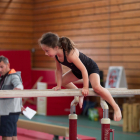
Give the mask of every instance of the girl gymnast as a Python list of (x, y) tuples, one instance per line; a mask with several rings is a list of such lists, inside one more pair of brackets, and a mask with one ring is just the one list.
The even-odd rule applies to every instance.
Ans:
[[(116, 103), (107, 89), (103, 88), (100, 84), (99, 69), (97, 65), (92, 59), (88, 57), (84, 54), (80, 52), (75, 48), (75, 44), (69, 38), (65, 37), (60, 37), (56, 34), (49, 32), (44, 34), (43, 34), (41, 38), (39, 40), (39, 44), (44, 51), (46, 56), (47, 55), (55, 59), (56, 63), (56, 72), (57, 82), (57, 86), (52, 89), (57, 90), (61, 89), (61, 85), (62, 86), (69, 89), (77, 89), (77, 88), (72, 82), (76, 81), (83, 78), (83, 83), (82, 94), (84, 95), (79, 98), (79, 104), (80, 108), (82, 108), (84, 96), (88, 96), (89, 91), (89, 87), (88, 89), (89, 81), (88, 83), (89, 79), (94, 91), (98, 94), (112, 106), (114, 110), (114, 120), (116, 121), (120, 121), (122, 117), (121, 112), (119, 107)], [(66, 66), (70, 68), (71, 70), (62, 75), (62, 68), (61, 64)]]

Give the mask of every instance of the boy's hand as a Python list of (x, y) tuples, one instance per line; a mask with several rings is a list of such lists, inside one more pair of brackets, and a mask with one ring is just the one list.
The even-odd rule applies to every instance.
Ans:
[(58, 86), (51, 88), (56, 91), (62, 88)]
[(25, 111), (27, 110), (23, 107), (21, 107), (21, 112)]
[(82, 89), (82, 93), (85, 97), (86, 96), (89, 94), (89, 89), (85, 87), (83, 87)]
[(21, 114), (24, 115), (23, 112), (24, 111), (25, 111), (27, 110), (23, 107), (21, 107)]

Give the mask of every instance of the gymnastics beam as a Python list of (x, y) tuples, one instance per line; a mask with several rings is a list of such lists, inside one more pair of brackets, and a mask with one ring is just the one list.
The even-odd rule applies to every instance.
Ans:
[[(0, 90), (0, 98), (12, 98), (29, 97), (54, 97), (71, 96), (80, 96), (82, 95), (81, 90), (82, 89), (63, 89), (56, 91), (55, 91), (51, 89), (47, 89), (45, 90)], [(140, 95), (140, 89), (129, 89), (113, 88), (115, 89), (110, 88), (109, 90), (108, 88), (109, 92), (113, 95), (111, 96), (121, 96), (123, 97), (125, 95)], [(90, 89), (89, 90), (89, 95), (87, 96), (97, 96), (99, 95), (95, 93), (92, 88)]]
[(70, 136), (69, 135), (69, 129), (70, 128), (66, 127), (55, 125), (40, 123), (32, 121), (25, 120), (19, 119), (17, 123), (17, 127), (31, 130), (42, 132), (50, 134), (55, 135), (66, 137)]

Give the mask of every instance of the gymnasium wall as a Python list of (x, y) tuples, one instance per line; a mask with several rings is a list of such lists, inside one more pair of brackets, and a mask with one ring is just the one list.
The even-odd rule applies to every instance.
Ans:
[[(43, 51), (39, 47), (37, 41), (43, 33), (51, 31), (56, 33), (61, 36), (68, 36), (77, 44), (77, 48), (96, 61), (100, 69), (104, 71), (104, 81), (106, 77), (109, 66), (124, 66), (127, 77), (128, 85), (129, 88), (139, 88), (140, 82), (140, 64), (139, 66), (140, 58), (140, 40), (139, 42), (140, 34), (140, 1), (138, 0), (73, 0), (69, 1), (63, 0), (20, 0), (0, 0), (0, 50), (30, 50), (35, 47), (35, 52), (32, 53), (33, 58), (32, 63), (32, 68), (40, 68), (55, 69), (55, 63), (53, 59), (45, 56)], [(68, 69), (64, 67), (64, 71), (67, 71)]]
[[(39, 47), (37, 43), (38, 38), (40, 38), (43, 33), (50, 31), (56, 33), (61, 36), (68, 36), (77, 44), (77, 48), (82, 52), (83, 52), (97, 62), (100, 69), (104, 71), (104, 81), (106, 78), (109, 65), (110, 66), (124, 66), (127, 77), (128, 87), (131, 88), (139, 88), (140, 82), (140, 64), (139, 66), (140, 58), (140, 40), (139, 42), (140, 34), (140, 18), (140, 1), (138, 0), (76, 0), (67, 1), (63, 0), (55, 0), (51, 1), (39, 0), (35, 0), (34, 7), (34, 47), (36, 50), (33, 56), (33, 67), (39, 67), (46, 68), (55, 69), (55, 63), (52, 59), (45, 56), (43, 51)], [(64, 66), (64, 71), (68, 70)]]
[(115, 66), (120, 65), (124, 66), (127, 78), (128, 86), (128, 88), (136, 88), (134, 89), (140, 88), (140, 63), (140, 39), (139, 41), (140, 35), (140, 1), (138, 0), (111, 0), (110, 3), (110, 12), (109, 25), (110, 43), (109, 47), (110, 55), (110, 65)]
[(32, 48), (33, 44), (33, 0), (0, 0), (0, 50), (29, 50)]
[[(39, 47), (37, 43), (37, 39), (40, 38), (43, 33), (51, 31), (52, 32), (56, 33), (60, 36), (67, 36), (73, 40), (77, 45), (77, 48), (82, 52), (83, 52), (97, 62), (101, 70), (104, 70), (106, 73), (110, 63), (109, 58), (109, 41), (108, 28), (109, 20), (108, 22), (109, 15), (108, 13), (109, 9), (108, 4), (110, 3), (106, 0), (75, 0), (67, 1), (61, 0), (47, 1), (47, 2), (43, 0), (35, 0), (34, 15), (36, 15), (34, 21), (34, 46), (36, 49), (33, 59), (34, 60), (33, 65), (35, 67), (50, 68), (55, 69), (55, 63), (53, 59), (48, 57), (44, 55), (44, 53)], [(64, 67), (64, 71), (67, 71), (68, 69)]]

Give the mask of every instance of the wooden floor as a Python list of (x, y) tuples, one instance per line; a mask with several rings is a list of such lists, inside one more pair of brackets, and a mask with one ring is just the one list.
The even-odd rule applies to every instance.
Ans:
[[(98, 122), (90, 121), (87, 117), (83, 116), (78, 116), (78, 125), (77, 123), (78, 127), (77, 130), (79, 135), (82, 135), (91, 137), (95, 137), (96, 139), (97, 140), (101, 140), (101, 126), (100, 122)], [(47, 116), (37, 115), (30, 121), (40, 122), (50, 124), (58, 125), (63, 126), (67, 126), (68, 128), (69, 123), (68, 116)], [(136, 133), (125, 133), (122, 131), (122, 127), (118, 126), (111, 126), (112, 129), (115, 129), (115, 138), (113, 139), (118, 140), (140, 140), (140, 131)], [(29, 120), (23, 116), (20, 116), (20, 119), (22, 119)]]

